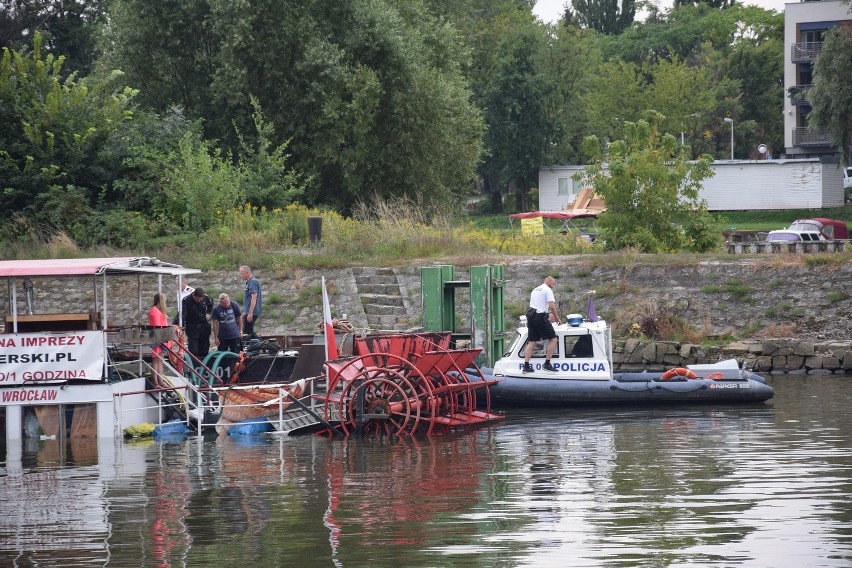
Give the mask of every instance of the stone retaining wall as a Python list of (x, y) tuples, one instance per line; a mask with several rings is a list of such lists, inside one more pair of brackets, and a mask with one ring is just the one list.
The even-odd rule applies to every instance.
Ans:
[(756, 372), (774, 374), (806, 374), (811, 375), (852, 374), (852, 341), (818, 342), (803, 340), (781, 339), (742, 341), (719, 347), (706, 347), (694, 344), (670, 342), (643, 342), (633, 338), (626, 340), (614, 340), (613, 345), (613, 360), (615, 371), (660, 371), (671, 368), (693, 364), (709, 363), (734, 358), (745, 368)]
[[(662, 368), (692, 362), (711, 362), (733, 357), (761, 372), (850, 373), (852, 358), (849, 353), (852, 334), (852, 292), (848, 292), (852, 262), (805, 264), (800, 255), (774, 255), (681, 261), (674, 255), (669, 265), (651, 264), (638, 255), (622, 263), (596, 255), (504, 259), (505, 330), (510, 334), (527, 305), (530, 291), (550, 274), (557, 278), (555, 293), (562, 317), (573, 312), (585, 314), (587, 291), (596, 290), (597, 313), (615, 326), (617, 364), (625, 369)], [(264, 314), (257, 327), (265, 335), (313, 334), (322, 318), (320, 279), (326, 277), (334, 317), (346, 317), (358, 331), (378, 330), (368, 319), (375, 290), (359, 289), (358, 279), (382, 280), (384, 273), (399, 295), (400, 313), (384, 314), (389, 308), (375, 308), (382, 331), (419, 329), (422, 319), (420, 264), (405, 267), (275, 271), (253, 266), (264, 290)], [(730, 338), (730, 345), (721, 348), (666, 342), (642, 344), (629, 336), (630, 325), (637, 316), (652, 310), (672, 310), (706, 338)], [(35, 280), (35, 306), (38, 313), (88, 311), (93, 304), (93, 281)], [(142, 323), (157, 285), (156, 279), (142, 279), (143, 306), (136, 305), (137, 279), (130, 277), (110, 281), (110, 323), (117, 326)], [(239, 300), (244, 285), (235, 270), (207, 272), (190, 277), (190, 285), (203, 286), (213, 298), (223, 291)], [(469, 292), (456, 290), (457, 322), (464, 329), (469, 317)], [(468, 279), (466, 268), (456, 266), (456, 280)], [(0, 313), (9, 314), (6, 295), (0, 299)], [(18, 312), (23, 314), (23, 291), (18, 291)], [(470, 264), (494, 263), (493, 259), (469, 260)], [(170, 316), (176, 312), (175, 300), (168, 301)], [(168, 292), (175, 284), (164, 279), (163, 287)]]

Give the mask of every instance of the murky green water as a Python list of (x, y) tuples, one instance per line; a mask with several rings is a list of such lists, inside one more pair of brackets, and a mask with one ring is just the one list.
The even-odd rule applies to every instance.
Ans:
[(510, 412), (504, 424), (454, 436), (391, 443), (279, 437), (184, 439), (168, 442), (119, 443), (114, 449), (79, 443), (60, 452), (53, 441), (37, 442), (0, 470), (0, 566), (346, 566), (350, 567), (537, 566), (658, 566), (852, 567), (852, 421), (847, 417), (852, 397), (852, 377), (773, 377), (776, 396), (770, 403), (746, 407)]

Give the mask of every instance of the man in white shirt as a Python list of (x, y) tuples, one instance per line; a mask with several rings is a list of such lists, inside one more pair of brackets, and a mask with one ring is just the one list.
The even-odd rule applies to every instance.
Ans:
[(528, 373), (534, 371), (530, 361), (534, 348), (538, 341), (548, 340), (546, 351), (546, 359), (541, 369), (548, 371), (557, 371), (551, 364), (551, 358), (556, 347), (557, 339), (552, 322), (559, 322), (559, 317), (553, 291), (555, 280), (552, 276), (547, 276), (543, 283), (532, 291), (530, 297), (530, 307), (527, 313), (528, 340), (525, 352), (525, 360), (523, 372)]

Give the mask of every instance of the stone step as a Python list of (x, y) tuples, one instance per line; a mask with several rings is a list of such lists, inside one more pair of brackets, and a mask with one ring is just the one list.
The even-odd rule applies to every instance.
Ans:
[(403, 316), (383, 315), (375, 315), (367, 314), (367, 320), (368, 324), (371, 329), (384, 331), (391, 330), (397, 330), (399, 331), (408, 329), (412, 327), (412, 323), (409, 319), (407, 315)]
[(396, 295), (380, 294), (362, 293), (361, 296), (362, 305), (366, 306), (369, 305), (398, 306), (404, 308), (404, 303), (401, 296), (397, 294)]
[(392, 268), (368, 267), (352, 268), (352, 272), (356, 277), (365, 276), (367, 277), (379, 275), (386, 277), (390, 276), (395, 279), (395, 274)]
[(357, 288), (361, 294), (379, 294), (399, 296), (399, 284), (382, 282), (383, 283), (357, 283)]
[(370, 304), (363, 304), (365, 314), (370, 315), (407, 315), (407, 313), (404, 306), (400, 305)]
[(398, 282), (394, 275), (374, 275), (372, 276), (359, 276), (355, 278), (356, 286), (384, 285), (398, 287)]

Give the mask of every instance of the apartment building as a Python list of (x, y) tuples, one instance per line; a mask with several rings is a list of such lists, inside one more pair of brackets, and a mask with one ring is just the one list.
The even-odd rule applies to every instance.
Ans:
[(824, 36), (827, 31), (839, 25), (852, 25), (852, 4), (844, 3), (839, 0), (808, 0), (800, 2), (785, 4), (785, 56), (784, 79), (785, 92), (784, 109), (784, 123), (786, 158), (831, 158), (836, 157), (837, 149), (824, 129), (809, 128), (807, 116), (811, 109), (804, 95), (812, 83), (813, 64), (820, 52)]

